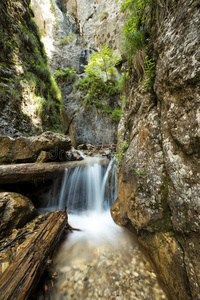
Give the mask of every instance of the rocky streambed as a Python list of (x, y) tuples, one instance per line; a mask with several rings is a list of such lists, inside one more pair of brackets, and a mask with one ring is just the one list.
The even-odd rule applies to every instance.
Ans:
[(159, 285), (157, 277), (149, 263), (139, 248), (137, 243), (128, 232), (117, 226), (111, 219), (109, 212), (100, 215), (76, 216), (72, 216), (72, 224), (80, 226), (84, 230), (81, 232), (74, 232), (69, 234), (68, 238), (64, 241), (54, 259), (54, 263), (52, 267), (52, 273), (57, 271), (58, 275), (54, 283), (54, 287), (51, 293), (51, 299), (55, 300), (72, 299), (111, 299), (126, 300), (130, 299), (135, 300), (143, 299), (148, 300), (155, 300), (168, 299)]

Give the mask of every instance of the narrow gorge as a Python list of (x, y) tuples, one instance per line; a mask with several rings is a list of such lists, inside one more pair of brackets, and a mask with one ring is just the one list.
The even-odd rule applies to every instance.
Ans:
[[(166, 299), (181, 300), (200, 300), (200, 91), (200, 2), (192, 0), (1, 0), (0, 11), (0, 219), (0, 299), (15, 299), (14, 292), (7, 293), (10, 278), (15, 281), (12, 269), (17, 260), (22, 259), (24, 249), (34, 249), (35, 253), (30, 263), (33, 274), (39, 273), (27, 289), (16, 288), (17, 299), (41, 299), (40, 287), (44, 285), (44, 295), (50, 299), (134, 299), (157, 300)], [(44, 248), (51, 239), (51, 250)], [(51, 263), (49, 258), (58, 244)], [(21, 279), (22, 287), (29, 275)], [(60, 240), (66, 230), (67, 237)], [(59, 222), (55, 221), (59, 213)]]

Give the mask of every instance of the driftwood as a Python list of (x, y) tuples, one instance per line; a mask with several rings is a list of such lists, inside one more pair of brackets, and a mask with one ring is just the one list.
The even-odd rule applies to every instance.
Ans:
[(39, 230), (34, 237), (33, 237), (25, 248), (21, 249), (18, 255), (13, 262), (3, 274), (0, 280), (0, 299), (9, 300), (21, 300), (28, 299), (32, 294), (32, 293), (39, 281), (41, 276), (46, 268), (48, 263), (47, 262), (49, 258), (52, 254), (60, 238), (67, 223), (67, 213), (64, 211), (56, 211), (50, 215), (48, 219), (43, 223)]
[(68, 222), (66, 226), (65, 225), (65, 230), (72, 232), (75, 231), (82, 231), (82, 230), (77, 228), (73, 228)]
[[(42, 182), (49, 179), (53, 179), (58, 177), (59, 175), (62, 176), (62, 174), (66, 168), (74, 168), (78, 166), (87, 166), (88, 163), (84, 160), (82, 161), (66, 162), (62, 162), (36, 163), (15, 164), (7, 165), (0, 165), (0, 185), (7, 184), (19, 183), (28, 182)], [(100, 163), (105, 164), (109, 162), (105, 159), (101, 159)], [(92, 164), (92, 159), (91, 162)]]

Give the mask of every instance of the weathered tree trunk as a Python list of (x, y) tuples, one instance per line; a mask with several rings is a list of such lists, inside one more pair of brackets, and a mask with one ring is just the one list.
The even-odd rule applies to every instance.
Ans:
[(18, 255), (13, 262), (5, 272), (0, 280), (0, 299), (7, 300), (22, 300), (27, 299), (31, 295), (47, 265), (47, 260), (51, 257), (56, 246), (59, 240), (66, 225), (67, 221), (67, 213), (64, 211), (57, 211), (52, 213), (46, 221), (41, 227), (35, 236), (31, 239), (29, 244), (25, 248), (20, 251)]
[[(65, 168), (74, 168), (78, 166), (87, 166), (87, 162), (83, 161), (64, 162), (60, 163), (59, 162), (39, 163), (12, 164), (10, 165), (0, 165), (0, 185), (7, 184), (19, 183), (28, 182), (43, 182), (46, 180), (56, 178), (64, 172)], [(100, 163), (104, 164), (108, 163), (108, 160), (104, 159), (103, 158), (100, 162)], [(92, 159), (91, 162), (92, 164)]]
[(56, 163), (32, 163), (18, 164), (4, 165), (0, 165), (0, 184), (8, 184), (24, 182), (40, 182), (46, 180), (55, 178), (60, 174), (62, 174), (65, 169), (69, 167), (73, 164), (71, 162), (59, 163), (54, 162)]

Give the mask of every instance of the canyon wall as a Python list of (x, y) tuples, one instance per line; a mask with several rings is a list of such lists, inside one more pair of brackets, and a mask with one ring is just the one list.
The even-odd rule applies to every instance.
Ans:
[(33, 19), (34, 14), (30, 6), (30, 1), (26, 0), (17, 0), (13, 1), (2, 0), (0, 4), (0, 20), (1, 24), (0, 31), (0, 135), (9, 135), (12, 137), (23, 135), (37, 134), (47, 129), (59, 130), (61, 121), (60, 115), (61, 99), (61, 95), (57, 85), (51, 74), (47, 66), (47, 57), (43, 46), (40, 39), (38, 28)]
[(112, 208), (112, 216), (117, 223), (127, 227), (138, 235), (140, 242), (147, 251), (168, 291), (170, 299), (200, 299), (200, 265), (199, 261), (200, 251), (199, 239), (200, 235), (200, 204), (199, 200), (200, 190), (200, 89), (200, 54), (199, 50), (200, 34), (200, 6), (197, 1), (179, 0), (166, 3), (157, 2), (151, 11), (154, 21), (151, 30), (151, 37), (149, 43), (152, 57), (155, 63), (155, 75), (153, 86), (146, 87), (143, 80), (138, 81), (134, 67), (131, 76), (126, 85), (126, 102), (123, 115), (118, 128), (118, 154), (121, 159), (118, 176), (119, 190), (118, 198)]
[[(83, 104), (84, 97), (79, 91), (75, 92), (74, 85), (77, 81), (85, 76), (84, 71), (87, 63), (91, 54), (102, 49), (104, 43), (112, 49), (115, 50), (115, 54), (120, 56), (121, 37), (123, 30), (123, 14), (120, 13), (121, 0), (117, 2), (113, 1), (102, 1), (86, 0), (82, 1), (74, 0), (51, 0), (31, 0), (32, 5), (35, 13), (35, 20), (39, 27), (42, 34), (42, 39), (49, 59), (48, 63), (53, 73), (59, 70), (65, 70), (66, 68), (73, 69), (77, 72), (77, 78), (76, 82), (64, 81), (59, 85), (62, 91), (63, 103), (62, 115), (63, 123), (63, 131), (70, 134), (74, 146), (84, 143), (97, 144), (109, 144), (117, 142), (117, 134), (116, 136), (118, 122), (113, 120), (109, 114), (103, 112), (93, 104), (87, 110)], [(112, 97), (104, 97), (103, 101), (113, 110), (121, 107), (121, 101), (118, 93)]]

